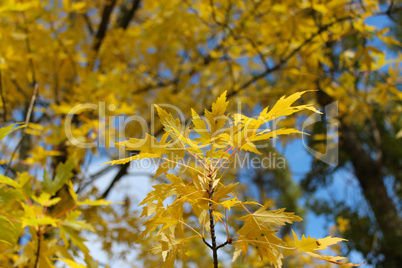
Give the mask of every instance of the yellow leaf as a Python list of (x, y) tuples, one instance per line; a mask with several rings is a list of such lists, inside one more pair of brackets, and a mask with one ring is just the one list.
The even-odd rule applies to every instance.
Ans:
[(277, 226), (285, 225), (287, 223), (292, 223), (295, 221), (303, 221), (301, 220), (303, 219), (296, 215), (295, 216), (293, 212), (284, 212), (285, 208), (280, 209), (276, 210), (266, 210), (268, 205), (264, 205), (251, 215), (248, 215), (238, 218), (238, 220), (245, 221), (251, 221), (249, 220), (255, 221), (261, 224), (267, 224)]
[(144, 153), (140, 153), (140, 154), (133, 156), (117, 160), (113, 160), (105, 163), (103, 164), (109, 164), (113, 165), (118, 164), (124, 164), (134, 160), (144, 159), (151, 158), (157, 158), (161, 156), (161, 154)]
[(86, 268), (86, 266), (81, 264), (79, 264), (72, 260), (68, 259), (55, 258), (55, 260), (58, 260), (63, 262), (66, 263), (69, 267), (74, 268)]
[(225, 208), (226, 208), (230, 210), (231, 208), (232, 207), (238, 205), (236, 204), (241, 204), (241, 203), (237, 198), (234, 198), (227, 200), (221, 203), (221, 205)]
[(318, 239), (319, 248), (315, 250), (323, 250), (329, 248), (327, 247), (338, 243), (339, 242), (343, 241), (347, 241), (346, 239), (334, 237), (328, 236), (328, 237), (320, 239)]
[(20, 184), (14, 180), (6, 176), (0, 174), (0, 183), (1, 183), (11, 186), (15, 188), (21, 188)]
[(226, 101), (226, 91), (220, 95), (215, 103), (212, 104), (212, 108), (209, 112), (206, 108), (205, 111), (205, 116), (207, 120), (207, 124), (208, 124), (210, 128), (210, 132), (212, 136), (215, 136), (218, 130), (222, 128), (227, 120), (227, 116), (225, 114), (226, 109), (228, 105), (228, 101)]
[(324, 256), (310, 252), (306, 252), (311, 256), (325, 261), (339, 265), (351, 267), (356, 267), (361, 265), (365, 263), (365, 260), (364, 262), (360, 264), (344, 263), (339, 262), (339, 260), (343, 260), (347, 258), (343, 257), (335, 256)]
[(317, 240), (308, 236), (307, 238), (303, 235), (301, 240), (299, 240), (297, 236), (293, 230), (292, 231), (295, 242), (295, 246), (299, 249), (305, 252), (311, 252), (319, 248), (319, 244)]

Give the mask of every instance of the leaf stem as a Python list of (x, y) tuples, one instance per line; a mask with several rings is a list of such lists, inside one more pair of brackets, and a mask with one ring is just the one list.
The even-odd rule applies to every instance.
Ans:
[(176, 200), (171, 204), (168, 206), (172, 206), (180, 201), (184, 201), (183, 200), (182, 198), (187, 197), (196, 193), (200, 192), (201, 190), (197, 191), (196, 191), (186, 195), (182, 196)]
[(189, 168), (203, 175), (205, 174), (200, 171), (194, 168), (179, 162), (173, 161), (169, 159), (165, 158), (161, 156), (160, 158), (166, 161), (170, 162), (183, 166), (187, 168)]
[(190, 151), (186, 148), (183, 149), (190, 154), (198, 160), (198, 162), (204, 166), (205, 169), (206, 167), (206, 170), (209, 170), (210, 167), (205, 163), (195, 154)]
[(71, 211), (78, 207), (79, 206), (75, 205), (74, 206), (70, 208), (65, 211), (62, 212), (55, 216), (55, 218), (58, 218)]
[(226, 161), (220, 165), (216, 171), (214, 171), (213, 175), (215, 175), (219, 170), (220, 169), (228, 162), (231, 158), (240, 148), (236, 148), (236, 151), (235, 149), (231, 155), (230, 155), (228, 159), (224, 160)]
[(220, 161), (233, 147), (234, 146), (232, 146), (228, 148), (224, 153), (218, 160), (214, 167), (213, 166), (213, 170), (215, 170)]
[[(221, 223), (222, 223), (225, 228), (227, 235), (227, 240), (229, 237), (229, 233), (228, 228), (226, 223), (225, 225), (225, 222), (220, 218), (222, 217), (218, 217), (220, 216), (216, 214), (216, 215)], [(225, 215), (226, 213), (226, 208), (225, 210)], [(227, 220), (226, 218), (226, 222), (227, 224)]]
[(198, 236), (203, 238), (203, 236), (197, 231), (189, 225), (184, 222), (180, 220), (179, 221), (179, 222), (186, 226), (196, 233), (197, 233)]
[(262, 243), (272, 245), (280, 248), (290, 250), (294, 250), (298, 248), (296, 247), (289, 247), (283, 246), (276, 244), (268, 242), (256, 240), (243, 240), (239, 241), (232, 242), (234, 243), (243, 242), (258, 243)]

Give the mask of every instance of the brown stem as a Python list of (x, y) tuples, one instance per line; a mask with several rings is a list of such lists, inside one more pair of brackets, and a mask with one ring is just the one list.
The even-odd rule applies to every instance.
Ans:
[(40, 229), (37, 232), (37, 247), (35, 263), (34, 268), (39, 268), (39, 263), (40, 251), (41, 237), (42, 235)]
[(218, 259), (217, 252), (218, 248), (216, 243), (215, 228), (213, 213), (213, 206), (212, 199), (214, 190), (213, 189), (213, 180), (212, 180), (210, 175), (209, 174), (209, 179), (210, 179), (209, 183), (209, 187), (208, 192), (210, 201), (209, 202), (210, 225), (210, 231), (212, 244), (211, 250), (212, 248), (213, 254), (214, 268), (218, 268)]

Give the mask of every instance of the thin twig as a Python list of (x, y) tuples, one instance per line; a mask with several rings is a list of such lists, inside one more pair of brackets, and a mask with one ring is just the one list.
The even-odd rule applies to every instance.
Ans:
[(200, 164), (201, 164), (208, 170), (211, 168), (205, 164), (207, 163), (205, 163), (195, 154), (190, 151), (186, 148), (183, 149), (197, 159)]
[(74, 206), (60, 213), (53, 218), (58, 218), (73, 210), (78, 207), (78, 205), (74, 205)]
[(179, 162), (173, 161), (169, 159), (163, 157), (159, 157), (162, 159), (166, 161), (170, 162), (183, 166), (187, 168), (189, 168), (203, 175), (205, 174), (200, 171), (190, 166), (183, 164)]
[(212, 249), (212, 246), (206, 241), (204, 237), (202, 237), (203, 242), (210, 248)]
[(92, 24), (92, 23), (87, 13), (83, 13), (83, 16), (87, 26), (88, 32), (89, 30), (90, 35), (93, 35), (94, 34), (94, 30)]
[[(215, 214), (216, 216), (223, 225), (225, 228), (227, 234), (227, 238), (229, 238), (229, 231), (227, 225), (226, 223), (225, 225), (225, 223), (218, 214)], [(225, 220), (227, 220), (226, 217), (225, 215)], [(225, 213), (226, 215), (226, 210)], [(227, 224), (227, 221), (226, 222)]]
[(39, 230), (37, 232), (37, 244), (36, 257), (34, 266), (35, 268), (39, 268), (39, 264), (40, 250), (41, 239), (42, 235), (39, 227)]
[(233, 244), (236, 243), (241, 242), (245, 241), (243, 242), (258, 243), (262, 243), (272, 245), (283, 249), (294, 250), (298, 248), (294, 247), (289, 247), (283, 246), (276, 244), (268, 242), (261, 241), (257, 240), (240, 240), (242, 241), (237, 241), (233, 242)]
[(186, 226), (196, 233), (199, 237), (203, 237), (201, 234), (189, 225), (184, 222), (180, 220), (179, 221), (179, 222)]
[(223, 155), (219, 158), (217, 162), (213, 168), (213, 170), (215, 170), (220, 161), (233, 147), (234, 146), (231, 147), (225, 151)]
[(171, 204), (168, 206), (172, 206), (174, 205), (180, 201), (184, 201), (183, 200), (182, 198), (187, 197), (194, 194), (199, 192), (203, 192), (202, 190), (198, 190), (198, 191), (193, 192), (189, 194), (183, 196), (179, 196), (181, 197), (179, 198)]
[(218, 250), (220, 248), (226, 246), (226, 245), (232, 243), (228, 240), (222, 244), (218, 246), (217, 247), (216, 249)]
[(3, 91), (2, 82), (2, 74), (0, 69), (0, 90), (1, 100), (3, 104), (3, 121), (6, 122), (7, 116), (7, 111), (6, 104)]
[(32, 95), (28, 111), (26, 116), (25, 123), (25, 132), (28, 127), (29, 122), (30, 122), (33, 109), (35, 102), (37, 97), (39, 84), (35, 82), (33, 95)]
[(213, 174), (212, 174), (213, 176), (217, 174), (216, 173), (220, 170), (218, 169), (222, 168), (231, 158), (240, 148), (236, 148), (235, 152), (234, 150), (233, 152), (225, 162), (220, 165), (216, 171), (215, 170)]

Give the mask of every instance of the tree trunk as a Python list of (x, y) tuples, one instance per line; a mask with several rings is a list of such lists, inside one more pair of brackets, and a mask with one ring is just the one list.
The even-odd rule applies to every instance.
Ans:
[(351, 128), (341, 121), (340, 133), (343, 150), (348, 153), (354, 168), (355, 175), (360, 184), (364, 196), (372, 210), (383, 236), (385, 248), (384, 254), (388, 261), (394, 264), (394, 267), (401, 267), (402, 263), (402, 222), (399, 216), (395, 205), (389, 195), (385, 186), (381, 169), (377, 162), (373, 160), (367, 152), (363, 148), (359, 140), (357, 135)]
[[(388, 263), (392, 265), (391, 267), (402, 267), (402, 220), (399, 216), (395, 204), (390, 197), (385, 186), (383, 175), (381, 171), (382, 167), (380, 163), (372, 158), (369, 153), (364, 150), (362, 143), (355, 130), (339, 117), (340, 125), (339, 134), (340, 138), (341, 150), (347, 153), (353, 166), (354, 171), (356, 178), (359, 182), (364, 196), (371, 208), (383, 237), (384, 245), (383, 252)], [(317, 91), (317, 100), (322, 107), (336, 101), (321, 90)]]

